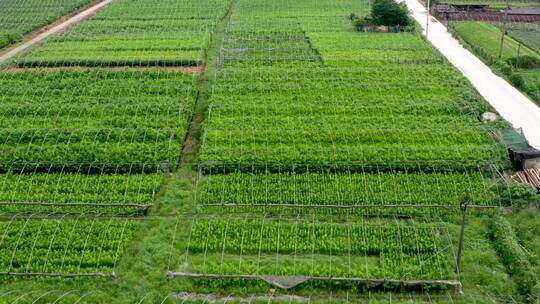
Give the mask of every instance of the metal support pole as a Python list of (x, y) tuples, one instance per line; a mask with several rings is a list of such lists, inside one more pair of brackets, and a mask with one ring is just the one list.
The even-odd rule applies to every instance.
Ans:
[(466, 201), (461, 204), (462, 214), (462, 221), (461, 226), (460, 237), (459, 241), (458, 248), (456, 263), (456, 272), (459, 278), (461, 271), (461, 262), (463, 249), (464, 241), (464, 237), (466, 221), (467, 209), (468, 204)]

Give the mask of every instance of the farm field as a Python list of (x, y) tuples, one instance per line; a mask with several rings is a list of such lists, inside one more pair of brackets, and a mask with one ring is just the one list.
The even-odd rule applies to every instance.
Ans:
[(176, 66), (201, 64), (209, 41), (209, 34), (212, 30), (216, 20), (222, 14), (227, 1), (203, 1), (160, 1), (158, 8), (153, 7), (149, 1), (116, 1), (108, 8), (100, 12), (90, 20), (76, 26), (67, 33), (53, 37), (47, 41), (43, 47), (36, 49), (26, 56), (16, 61), (17, 66), (33, 67), (38, 66), (134, 66)]
[[(193, 86), (195, 76), (168, 72), (50, 71), (4, 73), (0, 81), (7, 89), (2, 97), (2, 107), (0, 111), (4, 125), (0, 133), (2, 138), (0, 167), (2, 184), (2, 200), (8, 202), (71, 203), (119, 204), (150, 205), (163, 179), (163, 169), (160, 162), (167, 161), (170, 168), (178, 164), (178, 155), (192, 110), (196, 94)], [(31, 205), (1, 205), (3, 211), (27, 211), (34, 208), (43, 210), (45, 206)], [(57, 212), (63, 207), (59, 205), (46, 207)], [(32, 192), (20, 193), (21, 189), (36, 189)], [(83, 207), (88, 211), (92, 205)], [(37, 79), (41, 79), (38, 84), (34, 84)]]
[(537, 25), (519, 24), (511, 24), (508, 28), (508, 32), (511, 37), (517, 41), (525, 45), (534, 50), (538, 53), (540, 53), (540, 43), (537, 38), (540, 33), (540, 29)]
[(18, 42), (22, 37), (25, 34), (48, 24), (52, 23), (61, 17), (91, 2), (91, 0), (5, 0), (0, 3), (0, 48)]
[(0, 66), (0, 303), (516, 303), (535, 303), (538, 268), (536, 222), (540, 200), (534, 187), (511, 179), (515, 171), (506, 146), (509, 134), (526, 143), (503, 119), (484, 123), (479, 116), (492, 110), (465, 78), (414, 30), (405, 32), (357, 32), (348, 17), (369, 15), (371, 2), (353, 0), (186, 0), (114, 0), (110, 5), (84, 21)]
[[(537, 44), (538, 32), (533, 29), (538, 26), (530, 25), (529, 26), (516, 24), (508, 26), (508, 33), (505, 37), (500, 60), (499, 53), (502, 32), (499, 26), (487, 23), (477, 22), (464, 22), (452, 25), (453, 32), (472, 49), (474, 53), (500, 73), (507, 77), (512, 84), (525, 93), (536, 103), (540, 102), (539, 80), (540, 74), (540, 55)], [(516, 69), (516, 62), (521, 62), (521, 66)], [(520, 61), (516, 61), (519, 50)]]
[[(58, 220), (45, 219), (32, 221), (14, 218), (10, 221), (1, 223), (2, 243), (2, 254), (0, 258), (0, 267), (10, 272), (76, 273), (89, 273), (111, 275), (119, 256), (133, 236), (133, 224), (128, 220), (119, 221), (115, 219), (103, 221), (80, 219), (68, 220), (64, 219)], [(13, 254), (4, 254), (9, 252)]]

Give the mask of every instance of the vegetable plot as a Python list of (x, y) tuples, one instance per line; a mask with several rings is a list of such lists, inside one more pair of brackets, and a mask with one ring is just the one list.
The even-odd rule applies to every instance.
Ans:
[[(443, 62), (440, 56), (415, 33), (406, 33), (302, 32), (295, 19), (276, 20), (280, 31), (269, 31), (265, 26), (251, 28), (250, 24), (264, 22), (254, 18), (240, 17), (229, 26), (222, 51), (224, 62), (213, 90), (212, 103), (206, 126), (200, 160), (203, 166), (230, 167), (231, 171), (257, 169), (275, 171), (277, 167), (327, 164), (350, 168), (360, 163), (354, 170), (381, 171), (438, 171), (453, 168), (457, 170), (475, 170), (487, 163), (502, 169), (508, 165), (506, 149), (491, 137), (496, 131), (496, 126), (481, 123), (478, 118), (488, 108), (460, 74)], [(245, 56), (252, 51), (268, 52), (268, 56), (255, 56), (247, 65)], [(298, 52), (308, 48), (320, 58), (314, 61), (311, 55), (303, 54), (298, 62)], [(280, 47), (280, 43), (290, 44), (290, 48)]]
[[(14, 163), (26, 163), (43, 164), (46, 170), (50, 170), (49, 163), (59, 163), (63, 171), (69, 170), (63, 163), (71, 163), (75, 171), (80, 170), (80, 163), (93, 163), (110, 164), (111, 170), (117, 173), (128, 172), (138, 166), (140, 170), (148, 166), (155, 174), (155, 168), (147, 164), (158, 164), (164, 160), (169, 160), (172, 165), (176, 162), (196, 94), (192, 87), (194, 76), (170, 72), (25, 72), (3, 74), (0, 83), (7, 88), (7, 92), (1, 98), (4, 105), (0, 111), (0, 115), (13, 125), (5, 124), (0, 131), (1, 168), (4, 172)], [(29, 90), (30, 84), (40, 76), (45, 79)]]
[(133, 236), (134, 226), (132, 222), (128, 220), (68, 219), (15, 219), (0, 222), (0, 272), (35, 272), (69, 274), (100, 273), (111, 274), (114, 270), (120, 256)]
[[(86, 170), (84, 165), (80, 165), (80, 170), (75, 173), (64, 172), (56, 173), (45, 171), (41, 173), (36, 171), (43, 166), (35, 165), (27, 165), (26, 169), (13, 168), (4, 174), (0, 174), (0, 211), (13, 213), (20, 212), (37, 212), (46, 213), (53, 212), (58, 213), (62, 212), (79, 213), (105, 212), (122, 213), (140, 213), (151, 205), (165, 177), (160, 167), (148, 165), (148, 168), (138, 172), (135, 167), (128, 174), (114, 173), (107, 173), (106, 169), (111, 165), (102, 166), (95, 164)], [(153, 167), (154, 173), (142, 174)], [(54, 165), (49, 165), (55, 169)]]
[[(52, 71), (42, 69), (35, 71), (10, 71), (0, 74), (0, 85), (5, 89), (0, 98), (2, 105), (0, 116), (3, 124), (0, 129), (0, 194), (1, 210), (9, 212), (29, 211), (40, 212), (91, 212), (138, 213), (142, 210), (140, 206), (149, 206), (158, 190), (164, 177), (162, 161), (166, 161), (169, 168), (175, 166), (196, 96), (196, 91), (193, 86), (197, 76), (168, 71), (72, 71), (68, 70)], [(125, 203), (133, 206), (118, 206)]]
[(179, 270), (186, 272), (224, 274), (293, 275), (369, 278), (406, 279), (453, 279), (453, 262), (451, 258), (452, 245), (447, 238), (449, 234), (444, 225), (411, 221), (360, 219), (336, 222), (305, 218), (281, 218), (251, 217), (243, 217), (212, 218), (182, 219), (190, 227), (189, 240), (180, 240), (176, 243), (185, 250), (180, 262)]
[[(298, 206), (294, 211), (316, 212), (308, 206), (320, 208), (325, 206), (350, 207), (395, 205), (458, 206), (467, 199), (470, 204), (489, 205), (502, 205), (498, 194), (506, 189), (507, 185), (499, 185), (488, 181), (489, 177), (477, 172), (465, 173), (440, 172), (436, 173), (373, 173), (367, 174), (343, 173), (335, 174), (328, 171), (321, 170), (307, 173), (260, 173), (256, 174), (242, 173), (204, 175), (199, 181), (198, 202), (204, 206), (227, 204), (261, 207), (255, 210), (278, 210), (280, 205)], [(331, 210), (339, 213), (353, 212), (347, 209)], [(277, 207), (270, 209), (265, 207)]]
[(80, 24), (64, 35), (57, 35), (48, 40), (43, 47), (37, 48), (28, 55), (16, 60), (16, 64), (21, 67), (46, 66), (171, 66), (198, 65), (202, 63), (215, 23), (224, 9), (228, 5), (228, 1), (194, 1), (154, 0), (134, 1), (122, 0), (113, 2), (109, 8), (100, 12), (91, 19)]

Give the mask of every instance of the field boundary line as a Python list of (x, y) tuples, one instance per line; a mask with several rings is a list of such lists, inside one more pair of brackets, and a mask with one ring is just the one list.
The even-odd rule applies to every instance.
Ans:
[[(458, 209), (462, 206), (458, 205), (426, 204), (427, 205), (417, 204), (405, 204), (401, 205), (397, 204), (383, 204), (379, 205), (375, 204), (342, 205), (330, 204), (326, 205), (316, 204), (311, 205), (309, 204), (281, 204), (277, 203), (273, 204), (254, 204), (232, 203), (209, 203), (202, 205), (206, 207), (225, 207), (229, 208), (238, 207), (264, 207), (287, 208), (298, 208), (315, 209), (319, 208), (330, 209), (355, 209), (384, 208), (388, 209), (397, 208), (435, 208)], [(498, 208), (501, 206), (481, 205), (467, 205), (471, 208), (490, 209)]]
[(150, 204), (122, 203), (115, 203), (111, 204), (101, 203), (81, 203), (77, 202), (63, 203), (56, 202), (51, 203), (43, 202), (4, 202), (0, 201), (0, 205), (7, 205), (14, 206), (18, 205), (25, 206), (58, 206), (63, 207), (78, 206), (101, 207), (129, 207), (146, 210), (153, 206)]
[(88, 277), (92, 277), (109, 278), (115, 281), (117, 277), (114, 272), (110, 274), (102, 273), (74, 273), (70, 274), (56, 273), (34, 272), (0, 272), (0, 275), (5, 276), (18, 276), (22, 277), (27, 276), (35, 276), (54, 277), (69, 278)]
[(41, 42), (50, 36), (58, 33), (92, 16), (93, 14), (102, 9), (114, 0), (104, 0), (86, 9), (75, 15), (63, 22), (39, 34), (35, 37), (9, 50), (0, 56), (0, 64), (31, 48), (35, 45)]

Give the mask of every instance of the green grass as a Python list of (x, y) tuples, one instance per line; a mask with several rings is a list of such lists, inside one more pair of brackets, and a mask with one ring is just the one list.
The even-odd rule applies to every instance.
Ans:
[(540, 224), (538, 221), (538, 211), (534, 209), (528, 209), (512, 214), (507, 217), (509, 221), (512, 225), (520, 244), (523, 248), (532, 264), (536, 272), (537, 277), (540, 278), (540, 261), (538, 258), (540, 255)]
[[(499, 52), (502, 33), (500, 27), (488, 23), (478, 22), (460, 22), (452, 26), (459, 36), (463, 40), (474, 48), (478, 48), (495, 61), (499, 58)], [(517, 41), (510, 37), (506, 36), (502, 51), (502, 59), (505, 61), (512, 58), (516, 58), (519, 44)], [(522, 46), (520, 52), (520, 56), (528, 56), (540, 58), (540, 55), (528, 47)]]
[(532, 24), (531, 25), (527, 24), (510, 24), (508, 27), (508, 32), (511, 37), (516, 40), (520, 42), (539, 53), (540, 53), (540, 42), (538, 38), (540, 37), (540, 27), (536, 25)]

